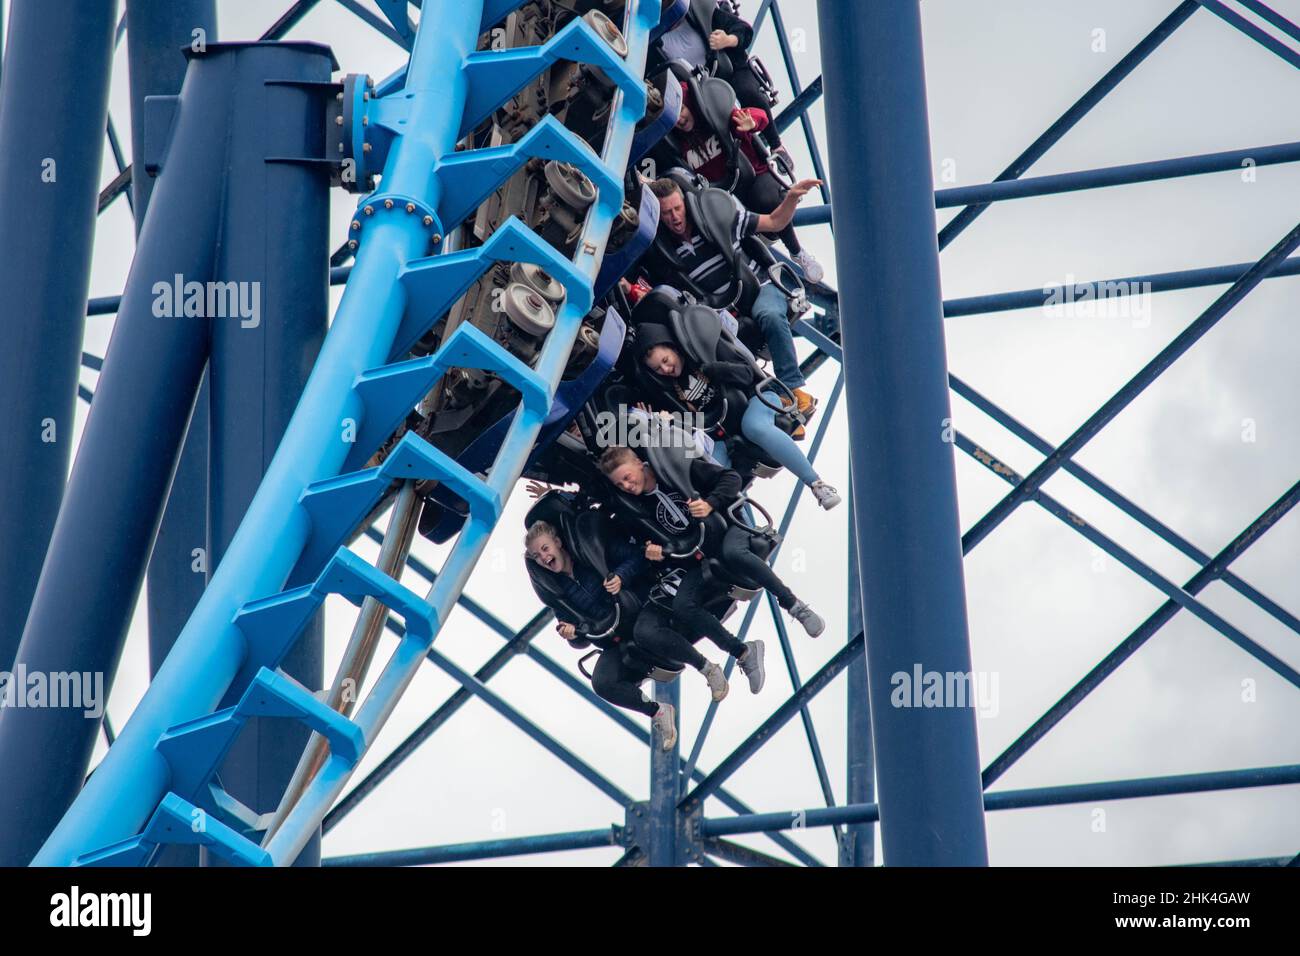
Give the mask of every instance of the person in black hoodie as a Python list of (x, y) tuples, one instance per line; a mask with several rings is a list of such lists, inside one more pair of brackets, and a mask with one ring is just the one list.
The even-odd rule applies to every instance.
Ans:
[[(687, 13), (672, 29), (667, 31), (650, 48), (646, 75), (661, 69), (671, 60), (681, 60), (727, 80), (733, 87), (742, 106), (761, 108), (772, 121), (772, 104), (758, 79), (750, 68), (748, 51), (754, 35), (752, 25), (718, 5), (715, 0), (691, 0)], [(774, 122), (769, 122), (762, 135), (774, 149), (782, 148), (782, 143)]]
[[(691, 485), (698, 490), (697, 497), (660, 479), (652, 467), (626, 447), (611, 447), (603, 453), (598, 463), (600, 471), (624, 495), (656, 498), (654, 518), (666, 538), (680, 537), (704, 524), (697, 554), (718, 559), (725, 567), (758, 583), (775, 596), (779, 604), (814, 638), (825, 630), (825, 622), (807, 603), (800, 601), (767, 563), (750, 549), (751, 531), (726, 521), (725, 512), (740, 496), (742, 485), (739, 474), (697, 456), (689, 465)], [(709, 587), (702, 564), (693, 554), (676, 564), (684, 571), (671, 607), (674, 623), (689, 641), (707, 636), (720, 648), (735, 658), (750, 682), (751, 692), (758, 693), (764, 681), (762, 641), (739, 642), (704, 605)], [(644, 555), (651, 562), (671, 561), (660, 543), (646, 541)]]
[(663, 391), (691, 411), (702, 414), (707, 427), (716, 434), (719, 428), (725, 435), (740, 435), (798, 477), (811, 491), (822, 508), (829, 510), (841, 502), (837, 491), (823, 480), (790, 435), (776, 424), (776, 410), (754, 393), (762, 377), (754, 368), (741, 362), (719, 361), (695, 364), (667, 326), (646, 322), (637, 327), (635, 345), (639, 360)]
[(722, 701), (729, 690), (720, 665), (707, 660), (696, 648), (671, 627), (668, 613), (645, 602), (633, 618), (622, 616), (610, 634), (598, 638), (582, 632), (594, 622), (608, 620), (614, 612), (616, 596), (626, 588), (633, 594), (647, 562), (630, 545), (620, 541), (610, 541), (609, 556), (615, 563), (607, 579), (565, 547), (559, 529), (540, 519), (530, 526), (525, 537), (526, 558), (553, 576), (555, 596), (538, 589), (538, 596), (555, 612), (558, 634), (575, 647), (595, 646), (602, 651), (592, 673), (593, 691), (613, 705), (650, 715), (661, 736), (663, 749), (670, 750), (676, 740), (675, 717), (672, 706), (647, 699), (639, 686), (650, 675), (651, 663), (638, 649), (675, 664), (691, 664), (706, 678), (714, 701)]

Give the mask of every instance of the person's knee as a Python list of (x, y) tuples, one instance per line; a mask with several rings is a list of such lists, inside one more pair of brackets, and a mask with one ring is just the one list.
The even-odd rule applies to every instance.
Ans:
[(618, 682), (613, 675), (599, 671), (593, 672), (592, 687), (596, 694), (604, 699), (608, 699), (613, 692)]

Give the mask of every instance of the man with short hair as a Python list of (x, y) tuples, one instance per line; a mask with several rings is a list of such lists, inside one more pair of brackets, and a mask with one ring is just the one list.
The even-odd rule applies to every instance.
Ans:
[[(690, 479), (699, 497), (691, 497), (686, 490), (672, 486), (628, 448), (612, 446), (603, 453), (597, 465), (608, 480), (625, 495), (655, 498), (655, 520), (667, 538), (679, 536), (702, 523), (706, 530), (698, 552), (705, 557), (716, 558), (723, 567), (757, 583), (776, 597), (778, 604), (814, 638), (825, 630), (825, 622), (806, 602), (800, 601), (767, 563), (750, 549), (751, 531), (727, 522), (724, 515), (740, 495), (742, 484), (738, 473), (698, 458), (690, 463)], [(672, 604), (673, 619), (688, 642), (705, 635), (723, 650), (735, 658), (750, 682), (751, 693), (758, 693), (763, 684), (763, 641), (740, 642), (704, 605), (710, 587), (701, 562), (693, 556), (678, 564), (685, 571)], [(651, 562), (666, 561), (663, 545), (647, 540), (644, 555)], [(619, 518), (619, 505), (614, 503), (615, 516)]]
[[(692, 219), (680, 186), (669, 177), (652, 181), (650, 187), (660, 202), (660, 226), (676, 244), (675, 253), (684, 266), (687, 277), (709, 294), (723, 291), (734, 279), (730, 265), (720, 249), (704, 237)], [(749, 311), (758, 324), (772, 357), (775, 376), (794, 393), (800, 413), (807, 419), (816, 407), (816, 400), (802, 387), (807, 383), (800, 369), (788, 316), (788, 304), (785, 294), (750, 258), (745, 266), (754, 271), (760, 283), (760, 289)], [(743, 240), (758, 233), (779, 233), (790, 224), (800, 200), (812, 189), (821, 184), (821, 180), (802, 180), (790, 189), (777, 207), (770, 213), (754, 213), (747, 210), (732, 196), (737, 212), (733, 236), (737, 248)], [(642, 263), (653, 282), (674, 285), (679, 271), (653, 249)]]

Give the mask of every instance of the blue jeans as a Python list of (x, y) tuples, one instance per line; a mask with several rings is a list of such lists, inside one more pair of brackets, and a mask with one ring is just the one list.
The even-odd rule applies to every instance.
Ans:
[(775, 284), (770, 283), (762, 287), (750, 311), (751, 315), (758, 324), (772, 357), (775, 377), (791, 389), (804, 386), (805, 380), (800, 370), (788, 316), (788, 304), (785, 296)]
[[(741, 423), (741, 433), (743, 437), (758, 447), (794, 475), (803, 483), (810, 486), (819, 480), (819, 475), (793, 439), (775, 424), (776, 412), (755, 396), (749, 401)], [(732, 464), (726, 443), (719, 441), (712, 452), (713, 459), (725, 468), (731, 468)], [(779, 401), (774, 392), (768, 391), (768, 395)]]
[[(800, 448), (789, 435), (775, 424), (776, 411), (754, 396), (749, 402), (742, 419), (741, 432), (745, 438), (760, 448), (796, 476), (803, 483), (810, 486), (820, 479), (818, 474)], [(768, 392), (768, 396), (774, 396), (775, 392)]]

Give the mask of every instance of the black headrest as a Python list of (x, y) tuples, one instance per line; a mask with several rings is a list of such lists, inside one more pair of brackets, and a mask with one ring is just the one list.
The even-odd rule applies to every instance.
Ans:
[(719, 137), (725, 150), (736, 148), (735, 140), (730, 131), (731, 115), (736, 105), (736, 95), (733, 87), (725, 80), (715, 77), (709, 77), (698, 83), (692, 92), (703, 120)]
[(736, 254), (733, 239), (735, 232), (735, 222), (740, 213), (731, 194), (721, 189), (709, 187), (696, 191), (685, 198), (696, 225), (710, 242), (720, 247), (723, 254), (734, 260)]
[(720, 340), (725, 332), (718, 311), (709, 307), (696, 304), (670, 314), (672, 336), (698, 365), (717, 360)]
[(669, 314), (672, 310), (684, 308), (689, 302), (680, 291), (670, 285), (659, 285), (643, 296), (632, 309), (630, 320), (635, 327), (647, 322), (662, 324), (667, 324)]
[[(673, 489), (693, 497), (697, 497), (698, 491), (694, 486), (690, 473), (691, 466), (698, 456), (698, 451), (690, 437), (676, 424), (664, 423), (657, 441), (645, 450), (647, 459), (655, 473), (656, 479)], [(688, 451), (693, 457), (688, 458)]]
[[(551, 491), (542, 495), (528, 511), (524, 517), (525, 530), (538, 521), (544, 521), (557, 528), (563, 534), (577, 516), (577, 511), (571, 499), (565, 497), (557, 492)], [(567, 547), (567, 541), (562, 539), (561, 543)]]

